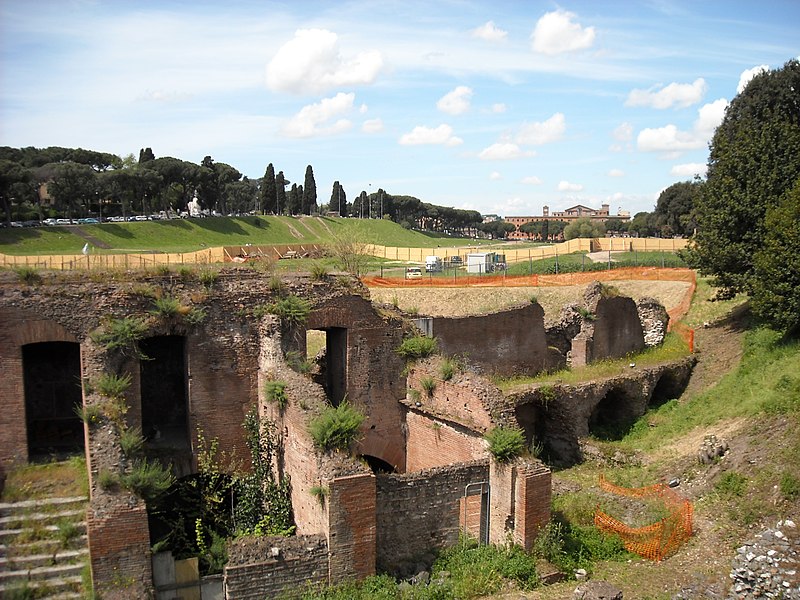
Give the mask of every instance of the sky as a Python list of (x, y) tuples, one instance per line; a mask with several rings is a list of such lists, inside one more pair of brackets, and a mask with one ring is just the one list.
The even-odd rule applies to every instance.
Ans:
[(126, 156), (149, 146), (157, 157), (170, 156), (198, 163), (208, 155), (252, 178), (262, 177), (269, 162), (291, 182), (302, 184), (307, 164), (313, 168), (320, 203), (328, 202), (334, 181), (340, 181), (350, 201), (362, 191), (414, 196), (425, 202), (504, 216), (539, 215), (546, 204), (552, 212), (580, 204), (596, 208), (608, 203), (611, 213), (652, 211), (661, 191), (674, 183), (704, 175), (709, 143), (727, 105), (759, 70), (779, 68), (800, 54), (800, 2), (775, 0), (527, 1), (308, 1), (104, 0), (0, 0), (0, 146), (79, 147)]

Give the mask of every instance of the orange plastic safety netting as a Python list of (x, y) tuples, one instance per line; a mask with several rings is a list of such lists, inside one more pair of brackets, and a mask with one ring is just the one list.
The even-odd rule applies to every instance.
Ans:
[(668, 485), (660, 484), (639, 488), (628, 488), (617, 486), (609, 482), (601, 474), (599, 482), (601, 488), (615, 494), (630, 497), (646, 499), (657, 499), (662, 500), (669, 515), (655, 523), (642, 527), (631, 527), (598, 509), (595, 513), (594, 520), (596, 526), (603, 531), (616, 534), (620, 536), (626, 549), (647, 559), (659, 561), (675, 552), (692, 534), (692, 522), (693, 508), (691, 503), (674, 492)]

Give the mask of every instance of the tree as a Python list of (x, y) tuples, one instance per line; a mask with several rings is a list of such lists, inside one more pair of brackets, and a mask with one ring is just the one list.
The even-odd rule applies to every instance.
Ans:
[(306, 169), (302, 197), (302, 213), (308, 215), (317, 212), (317, 191), (312, 166), (308, 165)]
[(565, 239), (584, 238), (589, 238), (604, 237), (605, 233), (605, 228), (602, 222), (585, 217), (581, 217), (570, 223), (565, 227), (563, 231)]
[(140, 149), (139, 158), (139, 164), (140, 164), (155, 160), (155, 156), (151, 148), (147, 146), (147, 148)]
[(628, 231), (640, 237), (645, 237), (653, 235), (654, 231), (651, 222), (652, 218), (651, 213), (643, 211), (635, 214), (634, 217), (628, 226)]
[(55, 170), (56, 174), (55, 180), (50, 183), (48, 190), (57, 203), (66, 212), (68, 219), (78, 215), (85, 215), (87, 210), (87, 204), (94, 195), (95, 189), (95, 172), (90, 166), (71, 162), (65, 162), (57, 165)]
[(751, 291), (762, 282), (756, 282), (754, 259), (768, 233), (766, 215), (769, 210), (777, 207), (782, 197), (794, 184), (800, 174), (800, 62), (793, 60), (786, 63), (783, 68), (758, 74), (732, 101), (711, 142), (706, 182), (697, 200), (697, 234), (687, 256), (689, 263), (703, 274), (713, 276), (713, 283), (722, 288), (718, 297), (729, 297), (739, 291)]
[(778, 205), (768, 209), (765, 218), (765, 235), (762, 245), (754, 256), (752, 282), (749, 287), (752, 308), (756, 314), (776, 330), (796, 333), (800, 326), (800, 177)]
[(497, 238), (500, 239), (505, 239), (506, 234), (516, 230), (516, 226), (510, 223), (503, 221), (492, 221), (488, 223), (482, 223), (477, 226), (477, 229), (489, 235), (493, 239)]
[(302, 214), (302, 199), (297, 184), (292, 184), (288, 195), (286, 209), (287, 213), (291, 215)]
[(276, 214), (279, 216), (286, 206), (286, 186), (289, 182), (285, 178), (282, 170), (275, 177), (276, 199)]
[(32, 179), (32, 173), (26, 168), (19, 163), (11, 160), (0, 159), (0, 202), (5, 213), (6, 222), (12, 222), (12, 204), (15, 199), (20, 200), (16, 197), (15, 188), (21, 184), (28, 184)]
[(652, 216), (652, 224), (656, 231), (663, 237), (671, 237), (676, 234), (688, 237), (693, 235), (696, 225), (694, 205), (703, 185), (700, 180), (676, 183), (670, 186), (660, 193), (656, 206)]
[(268, 164), (261, 186), (261, 205), (260, 209), (263, 214), (274, 211), (277, 215), (277, 190), (275, 180), (275, 171), (272, 163)]
[(343, 188), (337, 179), (333, 184), (330, 202), (330, 210), (334, 212), (338, 212), (341, 217), (348, 217), (347, 201), (346, 194)]

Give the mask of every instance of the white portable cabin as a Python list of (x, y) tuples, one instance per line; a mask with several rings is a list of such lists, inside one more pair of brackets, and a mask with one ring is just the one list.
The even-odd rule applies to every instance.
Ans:
[(493, 272), (494, 258), (495, 252), (485, 252), (483, 253), (470, 253), (466, 255), (467, 260), (466, 263), (468, 273), (472, 273), (481, 274)]

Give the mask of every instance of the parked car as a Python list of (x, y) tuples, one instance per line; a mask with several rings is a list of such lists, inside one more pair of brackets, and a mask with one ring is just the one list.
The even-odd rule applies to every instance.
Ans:
[(405, 279), (418, 279), (422, 278), (422, 269), (419, 267), (407, 267), (405, 274)]

